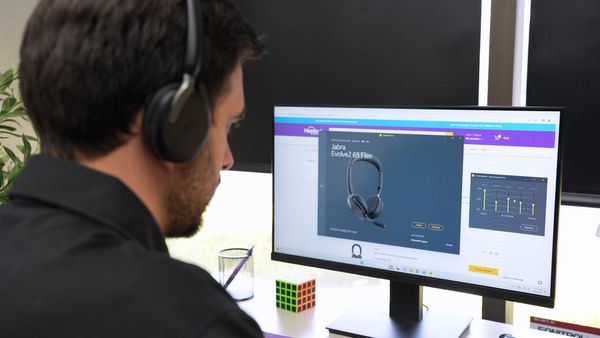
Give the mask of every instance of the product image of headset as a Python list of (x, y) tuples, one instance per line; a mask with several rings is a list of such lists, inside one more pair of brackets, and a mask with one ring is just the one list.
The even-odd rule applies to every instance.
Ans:
[[(362, 249), (360, 245), (358, 244), (354, 244), (352, 247), (352, 258), (355, 258), (362, 259)], [(354, 250), (355, 248), (356, 246), (359, 250), (359, 254), (357, 255), (356, 255)]]
[(193, 159), (200, 153), (206, 142), (211, 122), (211, 110), (203, 90), (198, 90), (196, 81), (200, 72), (202, 57), (202, 21), (201, 6), (198, 0), (187, 0), (187, 25), (186, 50), (183, 70), (184, 72), (182, 82), (169, 84), (157, 90), (150, 99), (145, 109), (143, 125), (143, 133), (145, 141), (154, 154), (159, 157), (172, 162), (185, 162)]
[[(385, 225), (379, 222), (373, 220), (381, 215), (383, 208), (383, 203), (380, 197), (382, 189), (382, 175), (383, 177), (382, 167), (380, 162), (374, 155), (369, 158), (359, 157), (353, 158), (349, 161), (347, 175), (347, 183), (348, 193), (347, 204), (353, 214), (360, 220), (367, 220), (380, 227), (385, 228)], [(352, 186), (352, 168), (355, 163), (360, 161), (364, 161), (372, 164), (378, 169), (378, 186), (376, 194), (369, 197), (365, 200), (359, 194), (354, 194)]]

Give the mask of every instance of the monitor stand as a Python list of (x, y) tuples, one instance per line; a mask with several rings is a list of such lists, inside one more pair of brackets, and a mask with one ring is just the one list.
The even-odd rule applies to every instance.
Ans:
[(360, 337), (395, 338), (399, 337), (422, 338), (429, 338), (433, 337), (440, 338), (458, 338), (467, 330), (473, 318), (429, 309), (423, 311), (422, 296), (422, 286), (390, 281), (390, 297), (389, 308), (385, 305), (376, 306), (375, 304), (366, 306), (357, 306), (345, 313), (329, 325), (327, 329), (332, 333), (353, 337)]

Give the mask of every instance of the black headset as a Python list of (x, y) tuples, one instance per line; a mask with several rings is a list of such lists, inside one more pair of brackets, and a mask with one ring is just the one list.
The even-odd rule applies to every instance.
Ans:
[[(352, 258), (357, 258), (362, 259), (362, 249), (360, 245), (358, 244), (354, 244), (352, 247)], [(358, 247), (359, 251), (359, 253), (357, 256), (354, 252), (354, 248), (357, 247)]]
[(206, 142), (211, 122), (211, 110), (204, 92), (197, 89), (197, 80), (200, 70), (202, 59), (202, 21), (201, 6), (198, 0), (187, 0), (187, 47), (184, 64), (184, 73), (182, 83), (170, 83), (156, 91), (152, 96), (145, 109), (143, 125), (143, 134), (146, 142), (156, 156), (172, 162), (185, 162), (193, 159), (200, 153)]
[[(347, 176), (347, 186), (349, 195), (347, 199), (347, 204), (351, 211), (358, 219), (363, 220), (365, 219), (380, 227), (385, 228), (384, 224), (377, 222), (373, 220), (381, 215), (383, 208), (383, 203), (380, 197), (382, 186), (382, 179), (383, 175), (381, 163), (373, 154), (371, 158), (358, 157), (352, 158), (349, 162)], [(352, 168), (355, 163), (360, 161), (364, 161), (372, 164), (378, 169), (378, 186), (376, 194), (369, 197), (365, 201), (359, 194), (354, 194), (352, 186)]]

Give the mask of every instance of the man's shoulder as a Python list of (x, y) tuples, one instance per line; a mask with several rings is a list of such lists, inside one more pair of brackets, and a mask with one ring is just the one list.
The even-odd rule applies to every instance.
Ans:
[[(192, 290), (199, 290), (192, 294), (188, 294), (189, 297), (196, 297), (204, 299), (208, 297), (221, 297), (230, 298), (227, 294), (212, 276), (205, 270), (195, 265), (184, 262), (159, 253), (151, 252), (141, 255), (132, 262), (137, 268), (132, 278), (140, 278), (145, 281), (148, 285), (159, 288), (166, 286), (169, 288), (168, 293), (173, 294), (181, 293), (185, 294)], [(151, 279), (150, 283), (147, 279)], [(208, 295), (203, 294), (208, 293)]]
[(193, 333), (193, 337), (253, 337), (260, 334), (260, 329), (256, 323), (242, 311), (228, 294), (208, 272), (197, 266), (164, 256), (158, 255), (150, 255), (140, 261), (136, 262), (137, 271), (131, 273), (129, 280), (134, 285), (121, 289), (117, 293), (136, 301), (132, 306), (132, 312), (141, 313), (155, 320), (158, 328), (170, 327), (175, 322), (177, 327)]
[[(17, 328), (33, 320), (38, 327), (26, 331), (34, 336), (44, 328), (51, 328), (61, 334), (76, 332), (88, 337), (111, 336), (116, 328), (124, 336), (165, 337), (212, 337), (208, 333), (213, 331), (234, 330), (234, 335), (217, 335), (214, 337), (251, 337), (261, 329), (245, 314), (209, 273), (199, 267), (174, 259), (163, 253), (144, 250), (139, 246), (117, 240), (105, 233), (98, 233), (105, 241), (98, 240), (95, 250), (86, 250), (87, 246), (70, 246), (66, 251), (78, 251), (76, 255), (70, 255), (36, 258), (39, 262), (33, 264), (20, 274), (23, 278), (0, 282), (0, 293), (3, 297), (0, 313), (8, 316)], [(73, 319), (64, 325), (51, 318), (68, 318)], [(88, 332), (88, 327), (95, 327), (97, 332)], [(36, 309), (34, 304), (44, 304), (42, 308)], [(101, 323), (112, 323), (108, 327)], [(247, 330), (251, 330), (248, 335), (243, 334)]]

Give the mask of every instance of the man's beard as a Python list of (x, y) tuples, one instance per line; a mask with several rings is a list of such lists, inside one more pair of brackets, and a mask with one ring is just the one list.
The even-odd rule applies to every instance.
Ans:
[(218, 171), (214, 172), (211, 154), (208, 143), (204, 150), (193, 160), (189, 162), (181, 164), (178, 170), (179, 181), (172, 186), (164, 201), (169, 222), (164, 231), (166, 237), (177, 238), (183, 237), (188, 238), (196, 234), (202, 226), (202, 216), (219, 183), (220, 176)]

